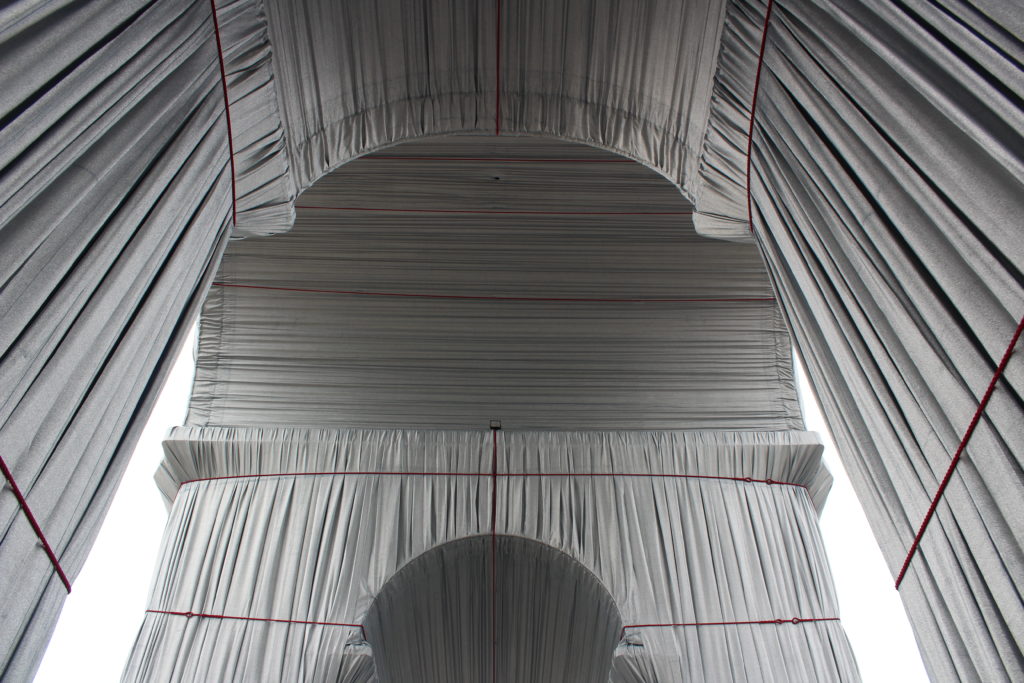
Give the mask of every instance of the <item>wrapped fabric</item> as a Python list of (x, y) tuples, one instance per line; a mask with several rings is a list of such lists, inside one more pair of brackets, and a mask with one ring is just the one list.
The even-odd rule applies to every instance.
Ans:
[(746, 167), (752, 104), (759, 65), (759, 56), (768, 4), (762, 0), (728, 2), (723, 25), (721, 43), (711, 100), (711, 108), (702, 151), (698, 183), (693, 193), (695, 203), (699, 210), (694, 216), (694, 224), (698, 234), (732, 241), (753, 242), (754, 236), (750, 229), (747, 211)]
[[(168, 441), (167, 481), (204, 474), (183, 484), (175, 499), (151, 604), (124, 679), (160, 680), (173, 670), (180, 679), (264, 680), (272, 674), (288, 680), (319, 680), (360, 650), (361, 626), (370, 611), (403, 609), (376, 603), (400, 568), (451, 541), (476, 537), (522, 537), (560, 552), (592, 573), (612, 598), (628, 638), (661, 680), (747, 680), (757, 671), (761, 680), (857, 680), (856, 666), (837, 621), (788, 622), (792, 617), (835, 619), (836, 607), (809, 491), (828, 485), (820, 463), (820, 445), (810, 435), (784, 432), (532, 432), (182, 428)], [(458, 608), (416, 614), (417, 626), (441, 641), (427, 651), (423, 671), (454, 672), (478, 665), (462, 658), (491, 657), (470, 645), (441, 647), (445, 634), (473, 633), (457, 622)], [(546, 616), (517, 606), (497, 620), (510, 631), (502, 640), (549, 622)], [(549, 633), (539, 671), (557, 671), (568, 651), (569, 630)], [(642, 626), (638, 625), (777, 619), (788, 623), (705, 627)], [(365, 627), (370, 641), (391, 636), (373, 630), (387, 619), (378, 613)], [(252, 618), (256, 620), (180, 616), (167, 611)], [(748, 481), (770, 472), (786, 484)], [(718, 475), (680, 476), (705, 465)], [(468, 579), (462, 599), (480, 598)], [(410, 652), (398, 648), (394, 667)], [(319, 624), (266, 622), (266, 618)]]
[(344, 166), (303, 195), (298, 224), (290, 234), (232, 242), (204, 309), (200, 329), (196, 377), (188, 422), (195, 425), (296, 425), (473, 428), (500, 417), (507, 428), (636, 428), (799, 429), (802, 424), (792, 373), (790, 343), (756, 248), (696, 236), (689, 215), (691, 209), (662, 178), (635, 163), (573, 144), (529, 138), (448, 137), (410, 145)]
[[(226, 239), (230, 195), (222, 93), (208, 3), (175, 1), (154, 3), (118, 1), (81, 3), (13, 3), (0, 10), (2, 121), (0, 139), (0, 452), (64, 572), (73, 579), (80, 569), (164, 377), (199, 306)], [(67, 592), (14, 496), (6, 487), (0, 495), (0, 581), (0, 679), (30, 680)]]
[[(1004, 3), (778, 3), (769, 29), (755, 135), (753, 192), (755, 226), (789, 322), (846, 466), (893, 573), (896, 577), (943, 477), (1024, 314), (1024, 248), (1020, 218), (1024, 211), (1024, 22), (1019, 9)], [(1021, 485), (1024, 480), (1024, 349), (1017, 344), (900, 586), (927, 665), (934, 680), (1024, 681), (1024, 535)]]
[[(236, 177), (229, 179), (218, 61), (209, 8), (205, 2), (22, 2), (0, 10), (0, 39), (5, 57), (0, 192), (0, 448), (69, 575), (75, 575), (162, 375), (170, 342), (181, 335), (221, 250), (234, 183), (241, 235), (287, 231), (295, 196), (339, 164), (404, 139), (455, 132), (544, 134), (609, 149), (657, 169), (695, 203), (695, 228), (725, 239), (748, 240), (743, 120), (753, 118), (752, 194), (754, 233), (849, 470), (895, 573), (1024, 308), (1021, 240), (1022, 20), (1018, 8), (1007, 2), (778, 0), (767, 29), (763, 64), (757, 62), (767, 5), (759, 0), (648, 2), (632, 6), (580, 1), (492, 3), (429, 3), (412, 13), (401, 3), (223, 2), (220, 6), (229, 97), (235, 116)], [(1024, 376), (1018, 353), (1010, 362), (927, 533), (903, 589), (930, 670), (935, 678), (1002, 681), (1023, 679), (1020, 508)], [(10, 494), (1, 496), (0, 572), (7, 579), (0, 639), (4, 676), (28, 676), (64, 591)], [(696, 319), (704, 328), (731, 332), (709, 363), (748, 363), (738, 374), (760, 377), (732, 427), (797, 428), (775, 306), (765, 306), (757, 335), (735, 320)], [(262, 419), (258, 403), (195, 401), (193, 421)], [(632, 426), (710, 426), (707, 415), (678, 425), (654, 413), (653, 425), (623, 411)], [(757, 70), (763, 73), (755, 118), (749, 116)], [(651, 671), (632, 654), (625, 671)], [(207, 316), (206, 340), (216, 337), (215, 316)], [(343, 666), (365, 670), (365, 652)], [(630, 329), (652, 323), (623, 317)]]
[[(728, 3), (723, 0), (655, 0), (636, 7), (590, 0), (501, 3), (431, 3), (414, 12), (402, 0), (318, 3), (282, 0), (217, 2), (226, 23), (224, 39), (229, 63), (231, 97), (254, 130), (236, 129), (236, 149), (257, 149), (253, 139), (263, 140), (259, 155), (236, 154), (240, 177), (266, 181), (242, 192), (262, 208), (251, 212), (240, 206), (238, 234), (273, 232), (270, 219), (325, 174), (360, 155), (410, 139), (446, 133), (536, 134), (584, 143), (613, 151), (655, 169), (692, 199), (709, 112), (723, 19)], [(279, 232), (291, 226), (283, 214)], [(265, 54), (271, 54), (272, 69), (266, 66)], [(237, 16), (239, 31), (229, 30)], [(287, 183), (279, 172), (288, 169)]]
[(238, 237), (275, 233), (289, 227), (294, 221), (293, 201), (297, 193), (289, 165), (274, 78), (274, 66), (269, 42), (265, 10), (261, 3), (248, 0), (232, 0), (215, 3), (224, 64), (232, 127), (231, 131), (234, 154), (234, 191), (235, 197), (233, 234)]
[[(516, 536), (474, 536), (440, 545), (406, 564), (388, 582), (375, 599), (366, 617), (366, 636), (373, 649), (377, 677), (383, 681), (422, 681), (426, 683), (448, 683), (452, 681), (557, 681), (581, 683), (606, 680), (623, 625), (612, 598), (592, 573), (567, 555), (541, 543)], [(445, 649), (444, 666), (423, 666)]]

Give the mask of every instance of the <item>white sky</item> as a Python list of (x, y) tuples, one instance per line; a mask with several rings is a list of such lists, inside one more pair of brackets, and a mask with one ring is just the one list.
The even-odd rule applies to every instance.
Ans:
[[(192, 356), (194, 336), (190, 335), (181, 352), (128, 468), (95, 545), (67, 601), (35, 683), (102, 682), (118, 681), (147, 605), (147, 600), (167, 513), (152, 477), (162, 457), (161, 441), (169, 427), (182, 424), (194, 368)], [(843, 625), (852, 644), (865, 683), (896, 681), (903, 683), (927, 683), (927, 679), (908, 622), (892, 580), (836, 454), (816, 403), (801, 373), (800, 388), (808, 429), (818, 431), (826, 441), (825, 460), (836, 479), (820, 523), (834, 575)]]

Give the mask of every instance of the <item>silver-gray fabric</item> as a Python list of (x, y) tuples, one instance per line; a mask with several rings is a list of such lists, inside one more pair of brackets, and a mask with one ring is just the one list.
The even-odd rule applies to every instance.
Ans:
[[(895, 574), (1022, 310), (1020, 233), (1021, 11), (1013, 3), (922, 3), (779, 1), (769, 30), (754, 142), (753, 183), (756, 226), (794, 333), (877, 535)], [(1022, 441), (1021, 365), (1013, 360), (960, 470), (916, 562), (903, 592), (933, 677), (1009, 680), (1022, 677), (1019, 573), (1022, 557), (1019, 529), (1021, 467), (1013, 453)], [(592, 126), (580, 137), (570, 116), (552, 130), (504, 120), (505, 129), (553, 134), (624, 152), (664, 172), (696, 203), (695, 225), (702, 233), (736, 241), (750, 240), (746, 191), (746, 143), (766, 2), (729, 2), (722, 6), (716, 63), (700, 77), (710, 99), (697, 174), (675, 174), (642, 144), (642, 153), (622, 142), (637, 130), (628, 115), (609, 138), (608, 127)], [(302, 159), (307, 168), (328, 169), (358, 153), (415, 135), (487, 128), (486, 100), (438, 95), (423, 107), (424, 89), (408, 100), (396, 95), (397, 108), (380, 104), (343, 120), (349, 137)], [(304, 69), (315, 57), (299, 54), (310, 37), (295, 23), (276, 30), (271, 9), (269, 38), (282, 52), (278, 86), (292, 106), (302, 106), (301, 88), (314, 88)], [(300, 115), (287, 114), (294, 141), (324, 130), (333, 109), (314, 103)], [(636, 104), (626, 108), (641, 118), (659, 109), (655, 101), (627, 88)], [(503, 51), (502, 83), (534, 85), (513, 75), (522, 65)], [(487, 82), (489, 56), (479, 39), (473, 83)], [(483, 35), (489, 9), (459, 18), (473, 27), (466, 35)], [(648, 35), (636, 41), (633, 55), (659, 49), (662, 42)], [(361, 74), (368, 63), (356, 40), (343, 43), (362, 58), (348, 67)], [(573, 26), (560, 36), (561, 44), (587, 44)], [(411, 35), (423, 16), (392, 18)], [(351, 86), (348, 103), (364, 102), (365, 87)], [(298, 188), (313, 182), (315, 172), (296, 173)], [(502, 101), (544, 99), (502, 91)], [(360, 25), (362, 30), (393, 31), (376, 21)], [(615, 67), (611, 60), (595, 60), (595, 69)], [(392, 53), (376, 63), (393, 65), (398, 58)], [(401, 110), (409, 100), (421, 104), (417, 111)], [(350, 84), (374, 81), (348, 74)], [(513, 45), (523, 36), (502, 34)]]
[[(606, 682), (623, 625), (614, 601), (596, 577), (571, 557), (539, 542), (511, 535), (477, 535), (443, 544), (410, 561), (395, 574), (376, 597), (365, 618), (366, 639), (372, 648), (379, 683), (475, 681), (514, 683), (522, 681), (581, 683)], [(436, 652), (459, 653), (444, 657), (444, 666), (423, 666), (438, 659)]]
[[(793, 332), (862, 500), (894, 573), (1024, 307), (1021, 281), (1022, 15), (1015, 2), (778, 0), (769, 30), (754, 138), (754, 226)], [(202, 275), (215, 260), (230, 198), (212, 32), (205, 2), (25, 2), (0, 9), (4, 104), (0, 217), (2, 248), (0, 430), (4, 455), (71, 573), (75, 573), (161, 377), (168, 346), (202, 290)], [(319, 13), (303, 3), (220, 2), (231, 100), (238, 107), (234, 141), (241, 235), (286, 231), (296, 193), (354, 155), (412, 137), (460, 131), (538, 133), (613, 149), (661, 171), (697, 203), (696, 228), (731, 240), (747, 238), (744, 118), (748, 119), (765, 6), (762, 1), (647, 3), (611, 19), (600, 2), (505, 2), (500, 23), (491, 3), (431, 3), (420, 13), (398, 11), (398, 4), (344, 3)], [(903, 590), (930, 671), (937, 680), (1024, 678), (1020, 518), (1024, 370), (1017, 351), (929, 530)], [(0, 552), (5, 586), (2, 634), (7, 676), (25, 678), (39, 655), (63, 590), (8, 492), (0, 496), (5, 526)]]
[(292, 205), (296, 192), (285, 148), (284, 130), (274, 82), (275, 61), (268, 41), (266, 15), (262, 2), (247, 0), (230, 0), (215, 3), (226, 78), (224, 85), (228, 93), (234, 161), (234, 235), (239, 237), (274, 233), (286, 228), (294, 222), (294, 209)]
[[(201, 2), (117, 2), (8, 4), (0, 12), (0, 121), (0, 444), (0, 452), (66, 574), (73, 579), (80, 569), (164, 377), (193, 319), (226, 240), (230, 195), (222, 96), (208, 4)], [(31, 679), (67, 592), (10, 489), (5, 486), (0, 496), (0, 674), (5, 682)]]
[(732, 1), (727, 3), (711, 99), (711, 107), (701, 155), (699, 174), (691, 196), (699, 210), (694, 216), (695, 229), (702, 235), (733, 241), (754, 242), (754, 236), (750, 230), (747, 209), (747, 150), (750, 137), (751, 109), (759, 65), (759, 58), (767, 9), (767, 1)]
[[(756, 232), (790, 326), (843, 458), (895, 577), (913, 539), (1019, 321), (1024, 317), (1024, 250), (1020, 217), (1024, 211), (1024, 71), (1024, 11), (1016, 2), (777, 2), (768, 30), (753, 142), (752, 200)], [(937, 680), (1010, 681), (1024, 679), (1024, 543), (1021, 531), (1024, 427), (1024, 366), (1019, 349), (1009, 364), (926, 533), (901, 590), (931, 675)], [(736, 48), (729, 39), (732, 21), (737, 35), (759, 31), (764, 19), (729, 7), (716, 82), (716, 111), (738, 110), (731, 125), (721, 125), (723, 144), (715, 143), (716, 119), (713, 113), (696, 200), (707, 214), (695, 216), (697, 231), (727, 239), (748, 240), (743, 119), (748, 119), (756, 64), (752, 47)]]
[[(636, 625), (836, 617), (836, 606), (809, 490), (824, 494), (830, 477), (820, 465), (821, 446), (814, 435), (800, 432), (528, 432), (207, 428), (178, 428), (167, 442), (166, 482), (184, 481), (174, 500), (150, 607), (155, 610), (360, 625), (397, 571), (432, 548), (475, 535), (519, 536), (550, 546), (584, 566), (611, 595), (625, 625), (630, 658), (641, 657), (662, 681), (858, 681), (854, 660), (838, 621), (710, 627), (642, 627)], [(147, 613), (124, 680), (210, 680), (212, 670), (220, 680), (335, 680), (348, 658), (366, 655), (359, 627), (236, 620)], [(474, 649), (431, 647), (419, 665), (426, 671), (459, 672)], [(459, 609), (417, 615), (416, 628), (433, 632), (458, 631)], [(499, 621), (517, 630), (545, 623), (545, 614), (517, 609)], [(563, 659), (570, 634), (555, 631), (545, 656)], [(461, 606), (469, 623), (481, 614), (468, 603)], [(471, 601), (472, 591), (451, 598)], [(391, 655), (400, 660), (411, 652), (399, 650)], [(787, 483), (747, 482), (746, 477)], [(556, 660), (541, 670), (558, 670)]]
[[(1024, 311), (1024, 108), (1024, 10), (1016, 3), (879, 3), (777, 3), (770, 30), (758, 106), (753, 185), (756, 229), (790, 324), (846, 466), (895, 576)], [(917, 633), (928, 671), (937, 680), (1024, 681), (1024, 495), (1024, 346), (1018, 345), (922, 540), (901, 591)]]
[(452, 137), (398, 146), (386, 154), (348, 164), (302, 195), (297, 226), (288, 234), (233, 242), (228, 248), (200, 323), (196, 378), (188, 422), (197, 425), (309, 425), (477, 428), (498, 417), (506, 427), (600, 429), (645, 428), (800, 429), (802, 424), (791, 365), (791, 345), (756, 248), (700, 237), (693, 231), (689, 205), (658, 174), (614, 155), (563, 142), (532, 138)]
[[(263, 209), (239, 212), (239, 234), (266, 234), (275, 230), (271, 219), (327, 172), (360, 155), (405, 140), (446, 133), (530, 133), (590, 144), (642, 162), (665, 176), (688, 197), (692, 196), (711, 107), (710, 98), (726, 4), (725, 0), (652, 0), (638, 6), (590, 0), (490, 3), (429, 2), (413, 10), (402, 0), (327, 3), (251, 0), (217, 3), (247, 31), (228, 36), (231, 101), (243, 101), (242, 112), (259, 132), (236, 130), (235, 148), (255, 149), (253, 139), (266, 139), (258, 155), (236, 158), (240, 174), (249, 178), (245, 201)], [(267, 70), (264, 56), (270, 52), (272, 67)], [(282, 221), (276, 231), (286, 231), (291, 225)]]

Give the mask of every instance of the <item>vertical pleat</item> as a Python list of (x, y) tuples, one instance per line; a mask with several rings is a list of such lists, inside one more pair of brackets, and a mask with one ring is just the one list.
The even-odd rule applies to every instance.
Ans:
[[(498, 680), (592, 680), (599, 663), (606, 677), (612, 646), (624, 634), (609, 625), (621, 615), (627, 643), (617, 656), (639, 657), (665, 681), (857, 681), (860, 677), (841, 626), (813, 505), (808, 492), (829, 478), (820, 468), (820, 446), (811, 435), (788, 432), (572, 432), (235, 428), (180, 428), (168, 443), (167, 483), (185, 480), (174, 500), (151, 603), (125, 674), (125, 680), (336, 680), (350, 658), (365, 656), (362, 623), (379, 668), (390, 680), (489, 681), (492, 661), (491, 616), (497, 615)], [(675, 624), (776, 619), (785, 623), (682, 626)], [(496, 568), (498, 592), (490, 596), (491, 570)]]

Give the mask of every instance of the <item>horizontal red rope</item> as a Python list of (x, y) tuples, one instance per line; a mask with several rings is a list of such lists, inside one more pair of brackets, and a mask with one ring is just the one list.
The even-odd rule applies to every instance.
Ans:
[(653, 216), (692, 215), (693, 211), (650, 211), (646, 212), (630, 211), (552, 211), (530, 210), (443, 209), (407, 208), (350, 207), (296, 205), (296, 209), (354, 212), (414, 213), (451, 214), (494, 215), (550, 215), (567, 216), (571, 215), (588, 216)]
[(453, 161), (509, 163), (621, 163), (632, 164), (637, 162), (624, 158), (617, 159), (595, 158), (549, 158), (477, 157), (441, 156), (407, 156), (372, 154), (361, 157), (361, 159), (380, 160), (427, 161)]
[(807, 489), (806, 485), (769, 479), (757, 479), (749, 477), (737, 477), (710, 475), (663, 473), (609, 473), (586, 472), (582, 473), (499, 473), (498, 476), (515, 477), (602, 477), (645, 478), (666, 478), (699, 479), (732, 481), (744, 483), (759, 483), (773, 485), (793, 486)]
[(220, 29), (217, 15), (216, 0), (210, 0), (214, 31), (218, 55), (225, 111), (225, 116), (231, 176), (232, 208), (232, 224), (237, 226), (237, 199), (236, 174), (232, 127), (230, 112), (230, 103)]
[(497, 506), (498, 490), (497, 486), (498, 476), (498, 460), (497, 429), (492, 427), (491, 503), (490, 548), (490, 563), (491, 579), (490, 583), (491, 635), (492, 682), (497, 682), (498, 611), (497, 584)]
[(623, 626), (620, 637), (624, 636), (627, 629), (675, 627), (731, 626), (736, 625), (772, 625), (795, 624), (810, 622), (840, 621), (839, 617), (819, 618), (807, 618), (795, 617), (790, 619), (753, 620), (743, 621), (699, 622), (632, 624)]
[(313, 625), (356, 628), (360, 629), (363, 638), (366, 639), (365, 630), (362, 624), (335, 622), (297, 620), (270, 618), (239, 616), (182, 611), (146, 609), (147, 613), (181, 616), (188, 618), (196, 617), (201, 618), (264, 622), (305, 625)]
[(502, 86), (501, 79), (501, 61), (502, 49), (501, 45), (502, 29), (502, 13), (501, 0), (496, 0), (495, 5), (495, 102), (496, 109), (495, 114), (495, 135), (500, 137), (501, 131), (501, 90)]
[(774, 3), (774, 0), (768, 0), (766, 8), (762, 34), (753, 88), (748, 135), (746, 161), (746, 188), (749, 230), (753, 233), (751, 187), (751, 162), (756, 109), (767, 40), (767, 35)]
[(561, 472), (546, 473), (540, 472), (465, 472), (443, 471), (435, 472), (413, 471), (314, 471), (310, 472), (257, 473), (192, 479), (181, 481), (180, 486), (200, 482), (254, 478), (314, 476), (426, 476), (519, 478), (536, 477), (592, 477), (650, 478), (700, 479), (732, 481), (744, 483), (756, 483), (807, 488), (806, 485), (769, 479), (757, 479), (749, 477), (735, 477), (711, 475), (660, 473), (641, 473)]
[(21, 491), (4, 459), (0, 455), (0, 468), (23, 513), (41, 544), (44, 551), (49, 559), (52, 566), (68, 592), (71, 593), (71, 584), (62, 568), (58, 558), (48, 542), (41, 528), (33, 514), (24, 495)]
[(1024, 326), (1023, 316), (1016, 328), (1014, 333), (962, 438), (942, 479), (911, 545), (895, 582), (895, 588), (898, 590), (918, 549), (922, 538), (951, 479), (954, 471), (967, 445), (973, 434), (1021, 336)]
[(775, 297), (721, 298), (587, 298), (508, 296), (468, 295), (457, 295), (393, 292), (379, 292), (359, 290), (343, 290), (289, 287), (213, 282), (212, 286), (220, 287), (292, 292), (347, 295), (352, 296), (368, 296), (460, 300), (532, 302), (579, 303), (691, 303), (710, 302), (715, 303), (742, 302), (775, 302)]

